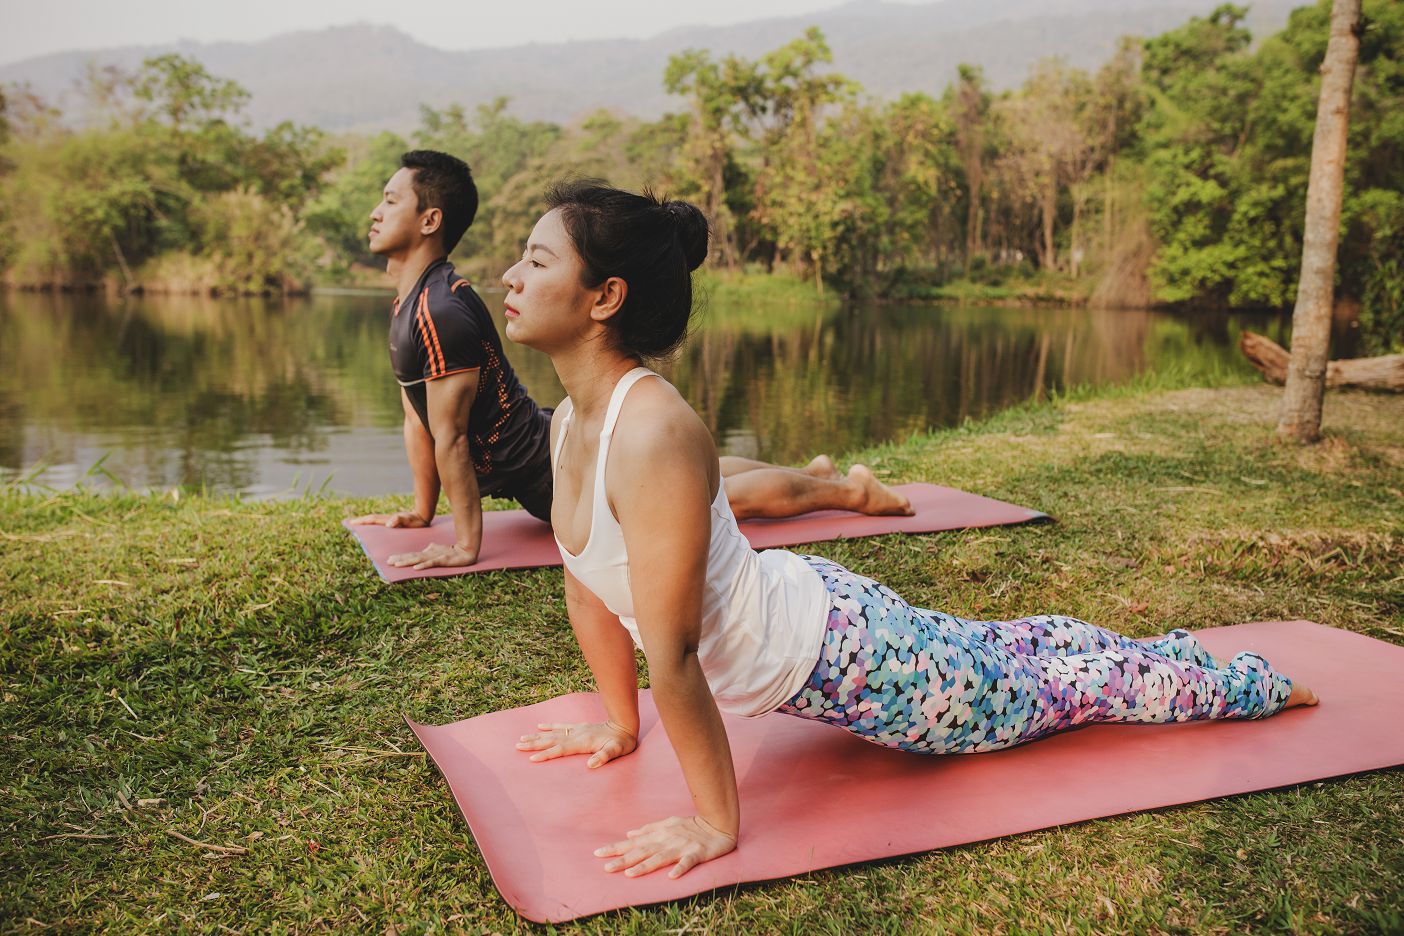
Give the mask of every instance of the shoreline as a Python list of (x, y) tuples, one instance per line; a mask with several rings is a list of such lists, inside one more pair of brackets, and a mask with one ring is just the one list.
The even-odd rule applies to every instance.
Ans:
[[(727, 303), (822, 305), (859, 301), (886, 304), (901, 303), (939, 305), (984, 306), (1006, 308), (1073, 308), (1092, 305), (1090, 296), (1058, 290), (1043, 290), (1034, 282), (1023, 282), (1013, 287), (996, 287), (957, 279), (941, 286), (877, 295), (844, 295), (831, 289), (820, 295), (810, 282), (785, 273), (706, 271), (699, 273), (697, 283), (703, 291), (719, 294)], [(316, 295), (362, 295), (393, 291), (393, 285), (378, 285), (379, 276), (367, 274), (338, 279), (322, 280), (314, 279), (283, 290), (228, 290), (202, 284), (192, 285), (180, 282), (140, 282), (130, 286), (111, 276), (96, 281), (80, 282), (55, 281), (22, 283), (0, 277), (0, 291), (35, 294), (186, 297), (195, 298), (301, 298)], [(1117, 308), (1151, 311), (1177, 308), (1173, 303), (1154, 302), (1121, 306)], [(1263, 311), (1255, 306), (1220, 310), (1226, 312)], [(492, 293), (495, 289), (481, 284), (487, 280), (475, 281), (475, 288)], [(461, 264), (468, 269), (471, 260)]]

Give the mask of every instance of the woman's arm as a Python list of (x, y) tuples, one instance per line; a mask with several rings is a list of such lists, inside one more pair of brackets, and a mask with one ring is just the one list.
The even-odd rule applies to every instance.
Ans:
[(639, 730), (637, 691), (637, 670), (633, 640), (619, 620), (596, 595), (577, 580), (569, 570), (565, 570), (565, 594), (570, 621), (578, 643), (594, 678), (609, 720), (636, 738)]
[[(519, 750), (534, 751), (531, 760), (539, 762), (573, 754), (591, 754), (586, 766), (594, 768), (632, 752), (636, 748), (639, 729), (635, 651), (632, 639), (617, 617), (601, 600), (566, 569), (564, 573), (567, 610), (575, 636), (593, 676), (607, 715), (607, 721), (602, 724), (539, 724), (537, 733), (522, 736), (516, 746)], [(551, 451), (555, 452), (555, 440), (560, 430), (558, 415), (553, 417)]]
[(599, 850), (597, 854), (617, 857), (606, 866), (635, 876), (674, 863), (673, 877), (735, 848), (740, 816), (734, 769), (722, 720), (697, 658), (711, 529), (711, 504), (720, 481), (717, 457), (708, 431), (669, 385), (649, 381), (628, 397), (612, 444), (607, 472), (607, 492), (624, 534), (637, 622), (649, 666), (653, 698), (692, 795), (696, 817), (676, 817), (635, 830), (630, 840)]

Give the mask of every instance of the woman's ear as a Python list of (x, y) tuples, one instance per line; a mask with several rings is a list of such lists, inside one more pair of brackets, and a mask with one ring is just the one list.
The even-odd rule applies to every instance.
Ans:
[(620, 309), (626, 300), (628, 288), (626, 281), (618, 277), (609, 277), (599, 286), (596, 299), (591, 310), (591, 318), (598, 322), (603, 322), (613, 317)]

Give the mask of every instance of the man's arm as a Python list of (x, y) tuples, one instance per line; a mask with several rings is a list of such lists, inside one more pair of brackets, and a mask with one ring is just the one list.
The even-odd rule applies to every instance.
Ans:
[(356, 517), (348, 521), (351, 525), (381, 525), (393, 528), (416, 528), (428, 526), (435, 516), (440, 490), (440, 480), (434, 457), (433, 439), (423, 425), (405, 390), (401, 388), (403, 416), (403, 440), (413, 480), (413, 509), (390, 514), (373, 513)]
[(406, 447), (415, 476), (416, 508), (421, 506), (421, 471), (427, 482), (431, 470), (435, 473), (434, 500), (439, 486), (448, 495), (457, 539), (452, 547), (433, 544), (419, 552), (391, 555), (388, 560), (390, 566), (418, 568), (474, 565), (481, 548), (482, 520), (479, 490), (469, 452), (468, 431), (469, 414), (477, 392), (479, 373), (475, 368), (426, 382), (429, 429), (426, 434), (420, 426), (421, 439), (406, 426)]
[(427, 526), (436, 514), (440, 491), (440, 477), (435, 461), (433, 440), (410, 401), (407, 392), (402, 388), (401, 393), (404, 416), (403, 434), (406, 452), (413, 479), (414, 503), (414, 513)]
[(481, 505), (475, 470), (470, 459), (468, 431), (470, 411), (478, 390), (479, 371), (474, 369), (427, 382), (427, 407), (433, 446), (433, 458), (443, 490), (448, 496), (456, 530), (456, 547), (469, 558), (451, 565), (469, 565), (476, 562), (481, 547), (482, 527)]

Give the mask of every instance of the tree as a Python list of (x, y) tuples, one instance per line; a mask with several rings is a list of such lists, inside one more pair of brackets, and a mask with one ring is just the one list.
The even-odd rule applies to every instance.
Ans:
[(1110, 247), (1117, 227), (1113, 185), (1118, 154), (1134, 143), (1134, 130), (1142, 109), (1140, 81), (1142, 44), (1130, 38), (1123, 38), (1114, 57), (1099, 70), (1094, 80), (1092, 101), (1088, 118), (1104, 165), (1103, 172), (1104, 193), (1102, 209), (1104, 245)]
[[(416, 146), (446, 151), (463, 159), (471, 166), (480, 199), (477, 216), (454, 255), (476, 258), (483, 273), (494, 270), (519, 252), (521, 237), (531, 226), (522, 227), (523, 213), (536, 210), (546, 185), (558, 180), (569, 171), (565, 165), (543, 169), (543, 163), (556, 163), (550, 155), (564, 135), (563, 128), (553, 123), (521, 120), (508, 112), (509, 99), (501, 96), (476, 108), (471, 120), (460, 105), (452, 105), (441, 111), (426, 106), (421, 108), (421, 127), (413, 137)], [(522, 190), (512, 182), (526, 175), (535, 180), (536, 189), (516, 204), (505, 200), (500, 196), (509, 189)]]
[(211, 75), (199, 61), (176, 54), (168, 54), (145, 60), (133, 83), (133, 94), (137, 99), (148, 102), (175, 130), (190, 130), (239, 112), (250, 98), (248, 92), (235, 82)]
[[(1035, 246), (1041, 269), (1052, 270), (1059, 267), (1055, 237), (1061, 192), (1081, 185), (1091, 173), (1095, 153), (1093, 142), (1084, 123), (1082, 111), (1090, 95), (1090, 85), (1085, 73), (1069, 69), (1055, 59), (1037, 63), (1020, 95), (1004, 103), (1011, 145), (1005, 159), (1012, 173), (1023, 180), (1028, 196), (1039, 210), (1039, 234)], [(1073, 226), (1074, 237), (1086, 196), (1080, 192), (1075, 194)], [(1081, 258), (1074, 252), (1073, 267)]]
[(819, 66), (832, 62), (832, 54), (821, 31), (812, 27), (800, 38), (762, 57), (762, 98), (768, 121), (762, 143), (763, 171), (757, 177), (756, 218), (772, 232), (779, 256), (790, 260), (797, 268), (812, 270), (818, 291), (822, 292), (825, 266), (834, 251), (840, 218), (844, 212), (842, 178), (837, 176), (822, 140), (825, 107), (852, 99), (857, 87), (840, 75), (819, 72)]
[(303, 218), (309, 230), (322, 239), (332, 253), (334, 267), (343, 268), (353, 263), (373, 265), (381, 262), (368, 249), (367, 235), (370, 213), (379, 201), (385, 183), (398, 167), (400, 156), (411, 147), (401, 136), (386, 131), (371, 138), (353, 138), (347, 141), (343, 164), (330, 174), (329, 181), (303, 209)]
[(878, 259), (886, 259), (888, 266), (933, 264), (940, 261), (939, 249), (962, 224), (958, 214), (958, 168), (949, 115), (936, 99), (922, 93), (908, 93), (873, 115), (870, 127), (863, 128), (865, 137), (875, 147), (872, 190), (883, 210), (869, 213), (881, 226), (881, 238), (875, 238), (868, 232), (852, 231), (855, 244), (879, 243), (883, 256), (870, 260), (866, 273), (870, 275), (879, 268)]
[(734, 268), (738, 260), (734, 217), (727, 200), (726, 170), (733, 159), (732, 137), (743, 125), (748, 110), (754, 106), (760, 92), (760, 78), (755, 64), (731, 55), (721, 62), (713, 61), (705, 50), (688, 50), (670, 57), (664, 78), (664, 85), (668, 93), (689, 96), (691, 103), (688, 131), (680, 154), (681, 167), (679, 196), (696, 198), (712, 226), (712, 253), (729, 268)]
[(1344, 183), (1351, 91), (1360, 42), (1361, 0), (1333, 0), (1327, 51), (1321, 69), (1322, 78), (1312, 150), (1300, 278), (1294, 312), (1290, 361), (1278, 429), (1280, 438), (1311, 443), (1319, 439), (1334, 292), (1337, 250)]
[(955, 127), (957, 146), (965, 175), (968, 202), (967, 207), (965, 262), (968, 269), (973, 258), (983, 250), (981, 231), (981, 197), (986, 156), (986, 124), (988, 120), (991, 98), (986, 88), (982, 69), (977, 66), (962, 64), (958, 67), (958, 81), (952, 94), (951, 111)]

